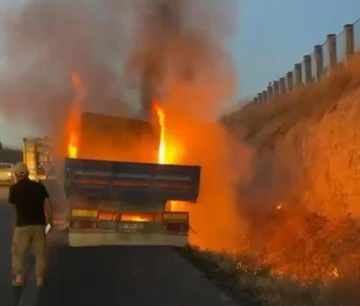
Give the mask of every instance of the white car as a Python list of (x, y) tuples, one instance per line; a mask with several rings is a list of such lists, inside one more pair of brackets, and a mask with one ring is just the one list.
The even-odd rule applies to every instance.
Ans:
[(0, 163), (0, 185), (10, 185), (14, 183), (13, 164), (9, 163)]

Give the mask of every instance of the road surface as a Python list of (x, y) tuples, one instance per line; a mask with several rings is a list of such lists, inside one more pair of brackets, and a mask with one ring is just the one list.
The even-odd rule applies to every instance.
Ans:
[(7, 192), (7, 188), (0, 187), (0, 296), (1, 306), (4, 300), (8, 305), (11, 295), (11, 285), (10, 287), (11, 279), (11, 255), (10, 251), (11, 243), (11, 236), (13, 225), (13, 219), (12, 212), (10, 208), (6, 203)]
[[(57, 306), (108, 306), (115, 306), (119, 305), (132, 306), (224, 306), (246, 305), (234, 302), (211, 282), (198, 270), (191, 265), (172, 248), (146, 247), (106, 247), (70, 248), (65, 245), (54, 245), (54, 240), (58, 241), (64, 238), (62, 234), (54, 232), (50, 238), (49, 263), (45, 287), (37, 293), (31, 280), (26, 285), (20, 301), (18, 305)], [(13, 221), (11, 209), (6, 203), (6, 190), (0, 189), (1, 202), (0, 207), (0, 228), (1, 232), (0, 263), (0, 294), (1, 305), (11, 305), (11, 298), (14, 292), (10, 285), (11, 261), (10, 249)], [(33, 269), (30, 278), (33, 278)]]

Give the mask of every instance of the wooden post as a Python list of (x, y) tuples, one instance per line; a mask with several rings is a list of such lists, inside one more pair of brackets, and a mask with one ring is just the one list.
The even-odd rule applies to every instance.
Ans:
[(315, 60), (316, 78), (318, 82), (321, 78), (323, 74), (324, 70), (324, 64), (323, 53), (323, 49), (322, 45), (316, 45), (314, 48)]
[(268, 92), (267, 97), (268, 103), (271, 103), (273, 99), (273, 88), (271, 84), (272, 83), (270, 83), (267, 88), (267, 94)]
[(280, 95), (284, 95), (286, 92), (286, 82), (285, 77), (281, 77), (279, 80), (280, 86)]
[(302, 86), (303, 81), (302, 70), (302, 65), (301, 63), (297, 63), (294, 65), (295, 71), (295, 86), (300, 87), (298, 86)]
[(279, 81), (274, 81), (273, 84), (274, 95), (274, 99), (278, 98), (280, 96), (280, 92)]
[(311, 59), (311, 55), (306, 55), (303, 57), (304, 73), (304, 78), (305, 84), (308, 84), (312, 82), (312, 70)]
[(268, 103), (268, 95), (266, 90), (265, 89), (262, 93), (262, 97), (263, 103)]
[(336, 34), (331, 34), (327, 35), (328, 52), (329, 64), (329, 68), (331, 69), (336, 66), (337, 62), (337, 49)]
[(293, 72), (291, 71), (289, 71), (286, 76), (286, 81), (287, 91), (289, 92), (293, 90), (294, 85), (294, 81)]
[(350, 57), (354, 54), (355, 48), (354, 33), (354, 29), (352, 24), (348, 24), (344, 25), (344, 45), (345, 51), (344, 49), (345, 58), (346, 63)]

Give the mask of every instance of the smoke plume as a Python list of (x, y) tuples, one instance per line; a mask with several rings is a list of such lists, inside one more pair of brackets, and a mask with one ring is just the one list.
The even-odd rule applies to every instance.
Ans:
[(42, 134), (51, 134), (62, 128), (71, 107), (74, 93), (71, 82), (71, 74), (76, 71), (87, 89), (86, 108), (97, 111), (110, 112), (126, 112), (123, 96), (125, 77), (122, 72), (122, 65), (127, 49), (126, 26), (124, 26), (126, 13), (126, 2), (115, 10), (111, 1), (98, 2), (94, 1), (66, 1), (30, 0), (22, 6), (3, 12), (4, 28), (6, 69), (1, 77), (1, 110), (8, 117), (24, 122), (40, 130)]
[[(217, 57), (224, 57), (218, 46), (224, 43), (231, 28), (227, 25), (219, 24), (218, 20), (229, 20), (225, 15), (232, 10), (222, 9), (216, 1), (201, 1), (194, 3), (188, 0), (178, 1), (149, 0), (143, 1), (112, 0), (94, 1), (70, 1), (30, 0), (23, 5), (2, 11), (3, 28), (5, 40), (4, 59), (6, 66), (1, 76), (1, 110), (6, 116), (29, 124), (41, 130), (55, 130), (59, 128), (69, 112), (73, 91), (70, 78), (72, 72), (76, 72), (81, 78), (87, 89), (86, 107), (97, 111), (125, 113), (137, 106), (138, 101), (129, 101), (127, 95), (130, 86), (140, 87), (142, 110), (148, 111), (151, 98), (160, 92), (165, 90), (171, 76), (182, 76), (185, 80), (193, 79), (201, 66), (207, 65)], [(220, 61), (216, 60), (211, 66), (214, 74)]]
[[(232, 36), (237, 29), (237, 8), (234, 0), (137, 0), (91, 0), (29, 0), (25, 5), (3, 13), (6, 40), (5, 55), (7, 67), (1, 78), (0, 110), (15, 122), (20, 120), (55, 138), (63, 129), (72, 106), (74, 91), (71, 82), (71, 76), (74, 71), (87, 89), (83, 109), (115, 114), (128, 114), (138, 107), (148, 116), (153, 98), (159, 99), (166, 114), (167, 132), (176, 145), (175, 150), (181, 151), (178, 163), (198, 164), (202, 165), (202, 177), (200, 203), (191, 207), (194, 233), (192, 241), (205, 247), (217, 248), (232, 247), (238, 243), (239, 220), (237, 212), (235, 186), (240, 181), (246, 181), (251, 174), (251, 150), (230, 138), (221, 124), (213, 121), (204, 123), (219, 116), (225, 105), (237, 92), (238, 80), (228, 48)], [(140, 101), (129, 99), (128, 92), (135, 88), (140, 94)]]

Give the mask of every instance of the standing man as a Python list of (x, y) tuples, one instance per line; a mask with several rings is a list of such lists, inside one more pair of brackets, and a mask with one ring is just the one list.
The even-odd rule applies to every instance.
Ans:
[(51, 209), (51, 205), (49, 199), (49, 195), (44, 185), (35, 181), (29, 179), (29, 172), (26, 164), (22, 162), (18, 162), (14, 167), (14, 172), (16, 183), (10, 187), (9, 194), (9, 202), (14, 206), (16, 214), (16, 224), (13, 242), (13, 261), (14, 276), (13, 285), (22, 286), (24, 272), (23, 268), (25, 252), (31, 244), (35, 253), (36, 263), (36, 278), (37, 286), (41, 287), (43, 284), (45, 268), (45, 230), (47, 222), (46, 217), (50, 218), (52, 214)]

